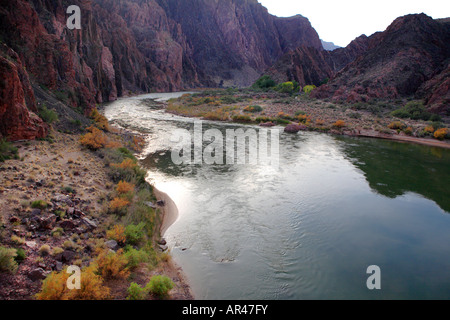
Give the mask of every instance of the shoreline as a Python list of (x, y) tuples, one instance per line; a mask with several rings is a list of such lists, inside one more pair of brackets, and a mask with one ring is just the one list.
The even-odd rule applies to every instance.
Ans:
[(391, 135), (380, 133), (375, 131), (363, 130), (359, 130), (361, 131), (353, 136), (357, 137), (370, 138), (395, 141), (407, 143), (424, 145), (432, 147), (438, 147), (448, 149), (450, 149), (450, 143), (443, 141), (432, 139), (421, 138), (403, 135)]
[[(165, 205), (156, 207), (161, 210), (161, 219), (159, 227), (159, 235), (160, 239), (164, 239), (164, 235), (168, 228), (176, 222), (179, 216), (179, 212), (176, 204), (169, 195), (161, 191), (152, 184), (153, 192), (158, 201), (163, 201)], [(177, 292), (174, 297), (177, 301), (179, 298), (183, 300), (195, 300), (195, 297), (190, 286), (188, 278), (181, 267), (173, 259), (173, 257), (168, 250), (168, 253), (171, 258), (166, 262), (167, 266), (166, 270), (168, 274), (179, 279), (180, 285), (182, 292)]]

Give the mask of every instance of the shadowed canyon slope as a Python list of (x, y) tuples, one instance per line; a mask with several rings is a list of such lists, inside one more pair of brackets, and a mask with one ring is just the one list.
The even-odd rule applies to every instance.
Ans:
[[(343, 100), (349, 102), (366, 101), (375, 98), (385, 98), (412, 97), (424, 99), (430, 110), (444, 114), (448, 113), (450, 104), (449, 89), (450, 37), (450, 23), (443, 21), (435, 20), (423, 14), (403, 16), (397, 19), (383, 32), (377, 33), (368, 38), (367, 49), (352, 62), (334, 75), (328, 84), (321, 87), (312, 94), (316, 98), (327, 98), (331, 97), (335, 100)], [(330, 54), (337, 52), (342, 49), (337, 49)]]
[[(174, 91), (186, 88), (226, 85), (247, 86), (287, 51), (303, 45), (321, 50), (322, 46), (318, 35), (306, 18), (299, 16), (288, 18), (278, 18), (272, 15), (255, 0), (126, 0), (122, 1), (108, 0), (72, 0), (69, 5), (78, 5), (81, 9), (81, 30), (69, 30), (66, 26), (68, 2), (60, 0), (53, 1), (35, 0), (0, 0), (0, 41), (17, 54), (17, 61), (24, 66), (31, 80), (46, 89), (59, 92), (65, 102), (72, 107), (79, 107), (87, 112), (97, 103), (114, 100), (118, 97), (135, 92)], [(11, 135), (5, 128), (0, 134)], [(12, 102), (4, 105), (18, 105)]]

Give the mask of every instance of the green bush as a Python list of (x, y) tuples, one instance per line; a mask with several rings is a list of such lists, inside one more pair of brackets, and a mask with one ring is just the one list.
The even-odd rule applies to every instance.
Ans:
[(289, 82), (282, 83), (279, 89), (280, 92), (283, 93), (289, 93), (289, 94), (294, 92), (295, 86), (294, 88), (294, 83), (289, 81)]
[(134, 245), (136, 245), (140, 243), (143, 238), (145, 234), (144, 230), (145, 226), (145, 222), (142, 222), (137, 225), (131, 224), (126, 227), (125, 232), (125, 233), (127, 244)]
[(39, 111), (39, 115), (45, 122), (50, 124), (58, 120), (58, 116), (56, 112), (53, 110), (48, 109), (44, 104), (40, 109)]
[(304, 87), (303, 90), (304, 92), (308, 94), (314, 90), (315, 88), (316, 90), (316, 86), (314, 85), (308, 85)]
[(16, 254), (17, 254), (15, 258), (15, 261), (20, 264), (22, 262), (26, 259), (26, 253), (24, 249), (22, 248), (17, 248), (16, 250)]
[(137, 250), (130, 246), (125, 247), (125, 252), (124, 254), (128, 261), (127, 268), (132, 269), (136, 268), (139, 264), (144, 263), (149, 261), (149, 256), (148, 252), (143, 249)]
[(13, 159), (18, 159), (18, 149), (5, 139), (0, 139), (0, 162), (5, 162), (3, 161)]
[(18, 266), (16, 260), (17, 254), (17, 250), (3, 247), (0, 247), (0, 272), (13, 273), (16, 271)]
[(410, 101), (403, 107), (392, 112), (392, 116), (400, 118), (409, 118), (415, 120), (436, 121), (440, 121), (441, 119), (440, 115), (433, 114), (427, 111), (422, 101)]
[(269, 89), (274, 87), (277, 85), (275, 81), (268, 75), (265, 75), (261, 77), (253, 84), (252, 88), (262, 89)]
[(292, 121), (285, 119), (281, 118), (277, 118), (276, 120), (277, 124), (284, 125), (284, 124), (288, 124)]
[(146, 285), (145, 289), (146, 291), (155, 295), (160, 298), (164, 298), (168, 296), (169, 291), (174, 287), (174, 284), (170, 278), (166, 276), (157, 275), (152, 277), (147, 285)]
[(37, 208), (42, 210), (47, 208), (48, 204), (43, 200), (36, 200), (31, 203), (31, 207), (33, 208)]
[(256, 113), (262, 112), (263, 110), (263, 108), (261, 106), (257, 105), (251, 105), (253, 106), (249, 106), (245, 108), (244, 109), (245, 112)]
[(145, 300), (147, 295), (146, 291), (140, 286), (137, 283), (133, 282), (127, 290), (128, 294), (127, 300)]

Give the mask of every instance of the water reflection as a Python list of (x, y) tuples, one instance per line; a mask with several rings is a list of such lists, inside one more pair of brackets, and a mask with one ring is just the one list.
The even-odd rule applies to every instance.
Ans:
[(343, 142), (342, 148), (350, 161), (363, 172), (371, 188), (380, 194), (390, 198), (395, 198), (409, 192), (414, 192), (434, 201), (446, 212), (450, 213), (450, 150), (441, 148), (387, 141), (382, 141), (371, 139), (341, 137), (337, 139)]

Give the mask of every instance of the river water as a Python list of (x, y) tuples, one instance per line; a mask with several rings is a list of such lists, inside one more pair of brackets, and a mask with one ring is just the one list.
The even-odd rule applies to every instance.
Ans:
[[(165, 234), (174, 259), (184, 269), (197, 299), (450, 299), (450, 150), (396, 142), (360, 138), (340, 137), (317, 133), (280, 134), (280, 167), (261, 165), (174, 165), (171, 159), (172, 133), (179, 128), (192, 129), (194, 120), (168, 114), (149, 100), (175, 97), (180, 94), (158, 94), (122, 99), (105, 106), (105, 115), (109, 120), (122, 126), (146, 134), (150, 143), (141, 158), (141, 163), (149, 171), (148, 180), (174, 200), (179, 210), (179, 218)], [(369, 276), (366, 269), (373, 264), (380, 267), (381, 290), (369, 290), (366, 283)], [(203, 122), (204, 129), (214, 128), (223, 131), (240, 126), (214, 122)]]

